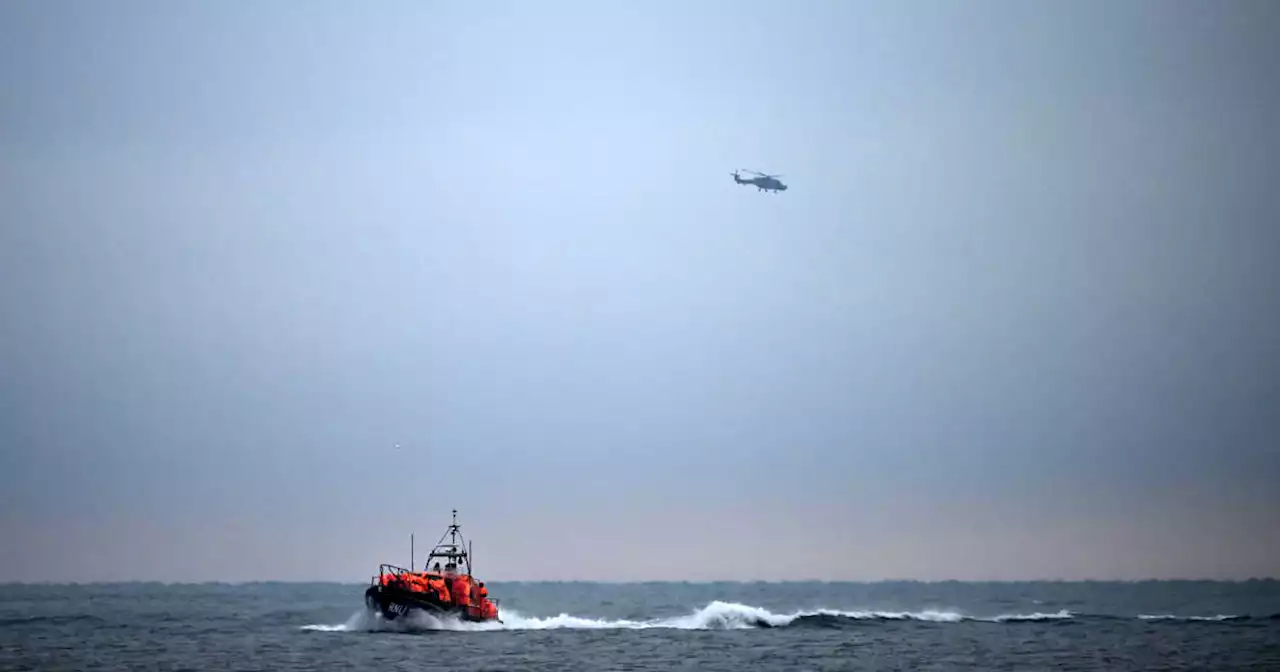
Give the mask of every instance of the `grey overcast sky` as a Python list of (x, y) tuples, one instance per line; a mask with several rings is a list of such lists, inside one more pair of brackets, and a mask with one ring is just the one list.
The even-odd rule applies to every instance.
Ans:
[[(1280, 3), (1227, 1), (583, 2), (117, 2), (8, 0), (0, 14), (0, 581), (367, 579), (381, 561), (407, 562), (409, 532), (434, 543), (455, 505), (476, 546), (477, 572), (490, 579), (818, 579), (1237, 578), (1280, 574), (1280, 161)], [(732, 183), (734, 168), (781, 173), (791, 189), (776, 196)]]

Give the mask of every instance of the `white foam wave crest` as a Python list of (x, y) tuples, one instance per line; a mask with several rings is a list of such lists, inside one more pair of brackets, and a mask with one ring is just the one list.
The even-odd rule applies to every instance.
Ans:
[(1075, 617), (1075, 614), (1065, 609), (1052, 613), (1046, 613), (1038, 612), (1030, 614), (1009, 614), (1001, 615), (991, 619), (974, 619), (977, 620), (989, 620), (995, 622), (1045, 621), (1046, 620), (1054, 620), (1071, 619)]
[(1144, 620), (1163, 620), (1186, 621), (1224, 621), (1239, 618), (1237, 615), (1227, 615), (1223, 614), (1212, 616), (1180, 616), (1169, 614), (1162, 614), (1152, 615), (1140, 614), (1138, 618)]
[(763, 608), (729, 602), (715, 601), (689, 615), (649, 620), (603, 619), (575, 616), (564, 613), (547, 617), (526, 617), (510, 609), (502, 610), (502, 623), (495, 622), (473, 623), (450, 617), (439, 618), (417, 611), (393, 621), (387, 621), (374, 612), (360, 610), (344, 623), (336, 625), (307, 625), (302, 629), (326, 632), (451, 630), (458, 631), (582, 629), (643, 629), (660, 628), (690, 630), (723, 630), (786, 626), (801, 618), (826, 616), (859, 620), (909, 620), (948, 623), (968, 620), (993, 622), (1028, 621), (1073, 618), (1071, 612), (1065, 610), (1055, 613), (1009, 614), (988, 618), (969, 617), (954, 611), (927, 610), (918, 612), (850, 611), (823, 609), (776, 614)]
[(415, 611), (394, 620), (387, 620), (376, 612), (366, 609), (360, 609), (343, 623), (334, 625), (319, 624), (302, 626), (303, 630), (323, 632), (415, 632), (433, 630), (466, 631), (498, 630), (507, 628), (505, 624), (494, 622), (477, 623), (462, 620), (455, 616), (438, 617), (421, 611)]

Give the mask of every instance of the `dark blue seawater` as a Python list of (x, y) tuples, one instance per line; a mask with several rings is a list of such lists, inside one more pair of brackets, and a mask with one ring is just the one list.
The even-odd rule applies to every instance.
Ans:
[(1280, 671), (1280, 581), (1240, 582), (818, 583), (490, 583), (492, 597), (501, 598), (503, 624), (465, 624), (422, 618), (393, 626), (364, 611), (361, 585), (264, 583), (240, 585), (208, 584), (0, 585), (0, 670), (733, 670), (1265, 670)]

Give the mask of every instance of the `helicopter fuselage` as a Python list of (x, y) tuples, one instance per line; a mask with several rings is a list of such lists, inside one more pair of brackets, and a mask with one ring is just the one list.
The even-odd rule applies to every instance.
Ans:
[(750, 184), (755, 186), (761, 191), (771, 190), (774, 191), (785, 191), (787, 186), (774, 177), (765, 176), (743, 179), (736, 173), (733, 176), (736, 183), (744, 185)]

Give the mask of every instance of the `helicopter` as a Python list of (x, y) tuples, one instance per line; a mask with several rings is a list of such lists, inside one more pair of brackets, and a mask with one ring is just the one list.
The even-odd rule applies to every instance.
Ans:
[(745, 171), (759, 176), (753, 178), (741, 179), (739, 171), (735, 170), (731, 174), (737, 184), (752, 184), (758, 187), (758, 191), (785, 191), (788, 187), (777, 179), (781, 175), (768, 175), (754, 171)]

